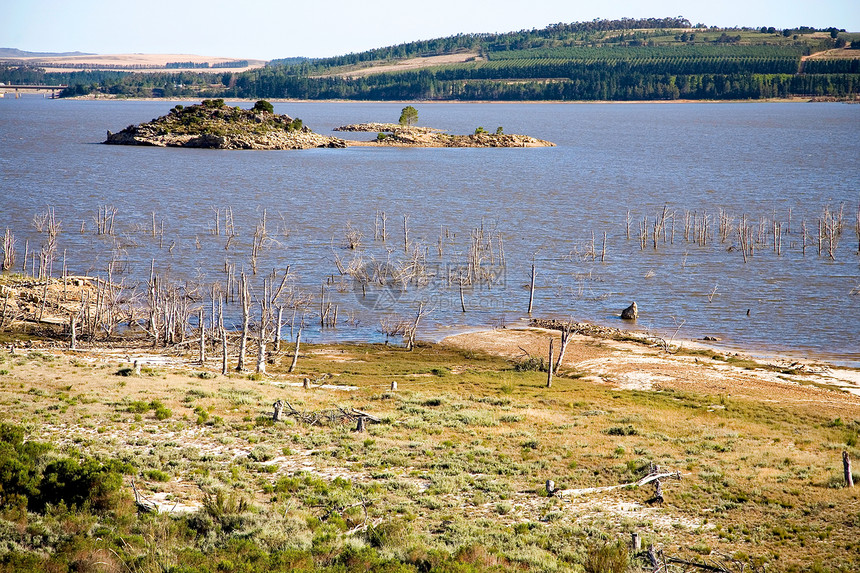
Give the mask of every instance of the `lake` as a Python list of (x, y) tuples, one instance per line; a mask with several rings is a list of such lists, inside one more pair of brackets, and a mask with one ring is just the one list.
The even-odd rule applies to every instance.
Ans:
[[(824, 358), (860, 367), (860, 266), (858, 216), (860, 193), (860, 106), (834, 103), (542, 104), (417, 104), (419, 124), (467, 134), (480, 127), (552, 140), (558, 147), (519, 149), (458, 149), (354, 148), (293, 151), (217, 151), (99, 145), (106, 133), (165, 114), (176, 102), (48, 100), (38, 97), (0, 98), (0, 234), (8, 226), (16, 236), (19, 266), (25, 249), (36, 250), (43, 240), (32, 219), (52, 207), (62, 225), (58, 246), (71, 273), (108, 274), (130, 286), (147, 280), (152, 259), (157, 269), (176, 280), (200, 285), (226, 281), (225, 265), (247, 271), (258, 294), (264, 274), (290, 269), (289, 292), (304, 300), (305, 340), (382, 340), (393, 322), (412, 320), (423, 302), (419, 338), (437, 340), (449, 334), (482, 327), (522, 324), (527, 315), (531, 266), (537, 269), (532, 317), (574, 319), (649, 331), (678, 340), (717, 336), (725, 346)], [(404, 103), (275, 103), (275, 111), (297, 117), (319, 134), (348, 123), (396, 121)], [(265, 210), (267, 233), (252, 275), (251, 242)], [(113, 235), (97, 234), (96, 217), (103, 207), (116, 210)], [(320, 297), (339, 309), (338, 327), (320, 327)], [(618, 319), (621, 310), (635, 300), (641, 313), (634, 325)], [(745, 258), (738, 228), (743, 220), (755, 248)], [(231, 212), (236, 237), (224, 237), (224, 210)], [(819, 255), (819, 221), (826, 219), (830, 229)], [(664, 223), (655, 244), (653, 225), (661, 215)], [(386, 220), (386, 241), (380, 241), (382, 212)], [(643, 219), (647, 227), (644, 248), (639, 238)], [(352, 138), (372, 138), (375, 134), (348, 134)], [(221, 233), (214, 236), (216, 212)]]

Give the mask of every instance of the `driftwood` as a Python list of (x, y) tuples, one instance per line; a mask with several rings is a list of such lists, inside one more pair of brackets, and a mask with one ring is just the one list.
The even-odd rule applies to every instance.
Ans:
[(292, 417), (307, 425), (327, 425), (332, 426), (356, 423), (356, 431), (363, 431), (365, 424), (369, 422), (374, 423), (382, 423), (381, 419), (368, 413), (352, 408), (348, 410), (338, 406), (337, 408), (328, 410), (303, 412), (295, 409), (289, 402), (279, 400), (274, 404), (275, 410), (273, 419), (277, 421), (287, 416)]
[(611, 486), (607, 486), (587, 488), (558, 490), (553, 493), (559, 497), (572, 496), (576, 496), (594, 493), (600, 493), (633, 486), (640, 487), (649, 483), (665, 478), (681, 479), (681, 473), (677, 471), (675, 472), (652, 473), (635, 482), (628, 483)]
[(132, 480), (131, 483), (135, 498), (135, 503), (139, 512), (142, 513), (158, 513), (158, 507), (153, 501), (149, 500), (139, 493), (136, 487), (134, 480)]
[(633, 540), (634, 552), (637, 557), (647, 561), (652, 573), (684, 572), (684, 573), (697, 570), (715, 573), (745, 573), (747, 564), (737, 560), (728, 555), (715, 553), (712, 558), (701, 561), (693, 561), (665, 555), (662, 549), (656, 549), (653, 544), (648, 546), (647, 551), (642, 552), (636, 548), (637, 539), (641, 543), (637, 533), (633, 533)]

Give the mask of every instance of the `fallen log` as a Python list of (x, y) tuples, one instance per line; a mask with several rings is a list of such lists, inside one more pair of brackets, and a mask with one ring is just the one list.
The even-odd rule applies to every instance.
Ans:
[(633, 486), (640, 487), (656, 480), (667, 478), (671, 478), (681, 480), (681, 473), (677, 471), (675, 472), (653, 473), (637, 481), (618, 485), (576, 489), (556, 490), (555, 495), (559, 497), (570, 496), (576, 496), (594, 493), (606, 492)]

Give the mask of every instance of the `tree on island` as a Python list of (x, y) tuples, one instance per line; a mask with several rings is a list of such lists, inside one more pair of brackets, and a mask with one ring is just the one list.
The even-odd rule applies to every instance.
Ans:
[(418, 113), (416, 109), (412, 106), (408, 106), (403, 108), (399, 120), (400, 125), (410, 126), (418, 121)]
[(273, 105), (269, 102), (265, 100), (257, 101), (251, 111), (259, 112), (263, 112), (274, 113)]

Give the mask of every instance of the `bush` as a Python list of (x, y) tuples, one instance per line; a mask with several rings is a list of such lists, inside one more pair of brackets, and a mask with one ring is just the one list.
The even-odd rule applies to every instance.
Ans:
[(638, 430), (631, 425), (629, 425), (622, 427), (611, 427), (604, 432), (608, 435), (619, 436), (625, 436), (638, 435)]
[(518, 372), (538, 371), (547, 371), (547, 365), (542, 357), (534, 357), (530, 356), (527, 358), (519, 361), (514, 364), (514, 370)]
[(86, 505), (96, 510), (106, 510), (113, 506), (114, 498), (122, 483), (121, 474), (129, 471), (129, 467), (115, 460), (103, 464), (93, 459), (76, 460), (69, 458), (56, 459), (45, 464), (44, 456), (52, 450), (49, 445), (37, 442), (25, 441), (23, 428), (3, 423), (0, 427), (0, 507), (23, 506), (34, 512), (44, 512), (48, 505), (56, 506), (62, 504), (69, 507), (81, 508)]
[(628, 569), (628, 549), (620, 540), (612, 544), (606, 543), (594, 543), (589, 546), (583, 567), (587, 573), (625, 573)]
[(155, 415), (156, 419), (161, 420), (169, 419), (172, 415), (172, 411), (162, 405), (155, 409)]
[(272, 104), (265, 100), (258, 100), (253, 107), (251, 111), (258, 112), (274, 113), (274, 109)]

